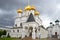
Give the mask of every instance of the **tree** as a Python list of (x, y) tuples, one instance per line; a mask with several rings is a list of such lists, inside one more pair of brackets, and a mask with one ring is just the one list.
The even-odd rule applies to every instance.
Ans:
[(3, 32), (3, 35), (6, 35), (7, 31), (5, 29)]
[(8, 33), (7, 37), (10, 38), (10, 34)]
[(0, 30), (0, 38), (2, 35), (6, 35), (7, 31), (6, 33), (6, 30)]
[(3, 31), (1, 29), (0, 32), (0, 37), (3, 35)]

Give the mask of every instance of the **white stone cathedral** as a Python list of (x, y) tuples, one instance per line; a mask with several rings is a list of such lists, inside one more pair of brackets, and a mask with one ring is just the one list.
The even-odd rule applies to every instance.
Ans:
[(43, 27), (42, 22), (42, 21), (39, 16), (40, 16), (40, 13), (36, 10), (35, 6), (31, 6), (30, 5), (26, 6), (24, 10), (20, 9), (17, 10), (17, 14), (14, 24), (13, 28), (0, 28), (0, 29), (8, 31), (7, 32), (6, 37), (9, 33), (10, 37), (19, 38), (19, 37), (23, 38), (28, 37), (32, 37), (32, 39), (41, 38), (49, 38), (47, 37), (52, 38), (60, 38), (60, 29), (59, 20), (57, 20), (56, 19), (55, 24), (54, 26), (51, 21), (50, 25), (47, 29), (47, 30)]
[(14, 27), (9, 29), (7, 32), (8, 35), (8, 32), (10, 36), (13, 37), (19, 38), (20, 36), (21, 38), (28, 37), (32, 37), (32, 39), (41, 38), (47, 38), (48, 31), (42, 26), (42, 21), (39, 16), (40, 13), (38, 12), (34, 6), (31, 6), (29, 5), (25, 7), (25, 10), (21, 11), (23, 10), (19, 9), (17, 11), (18, 14), (15, 20), (15, 22)]

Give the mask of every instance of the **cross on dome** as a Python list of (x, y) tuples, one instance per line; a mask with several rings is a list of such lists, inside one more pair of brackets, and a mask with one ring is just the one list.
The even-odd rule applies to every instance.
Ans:
[(30, 6), (29, 0), (28, 1), (28, 6), (25, 7), (25, 10), (35, 10), (35, 6)]

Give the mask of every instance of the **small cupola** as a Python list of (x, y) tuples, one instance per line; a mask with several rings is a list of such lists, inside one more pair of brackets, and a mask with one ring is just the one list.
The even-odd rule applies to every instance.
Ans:
[(22, 9), (18, 9), (17, 12), (18, 13), (22, 13)]
[(38, 15), (39, 15), (39, 12), (37, 11), (33, 14)]

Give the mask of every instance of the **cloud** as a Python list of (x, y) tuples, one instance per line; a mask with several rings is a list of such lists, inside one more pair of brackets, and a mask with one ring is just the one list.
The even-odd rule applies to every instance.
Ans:
[[(28, 2), (27, 2), (27, 0), (0, 0), (0, 25), (4, 25), (4, 26), (13, 25), (14, 24), (14, 19), (15, 19), (15, 17), (17, 15), (16, 11), (18, 8), (22, 8), (24, 10), (25, 7), (26, 7)], [(42, 18), (43, 21), (45, 26), (46, 24), (45, 22), (47, 22), (48, 25), (50, 21), (55, 21), (56, 19), (59, 19), (60, 20), (59, 14), (60, 15), (60, 10), (57, 10), (56, 6), (59, 4), (60, 4), (60, 1), (59, 0), (30, 0), (30, 5), (32, 5), (36, 7), (36, 10), (38, 10), (40, 12), (40, 15), (41, 17), (40, 18)], [(56, 10), (57, 10), (57, 11)], [(45, 19), (45, 20), (44, 19)], [(49, 19), (49, 20), (48, 19)], [(48, 20), (48, 21), (47, 20)], [(9, 24), (8, 23), (9, 23)]]

